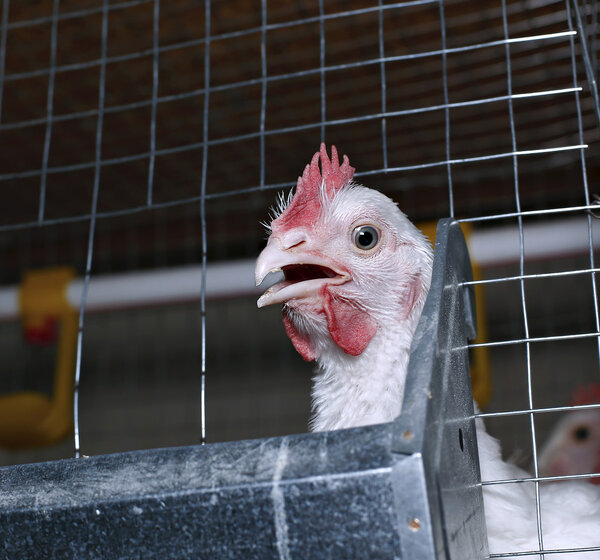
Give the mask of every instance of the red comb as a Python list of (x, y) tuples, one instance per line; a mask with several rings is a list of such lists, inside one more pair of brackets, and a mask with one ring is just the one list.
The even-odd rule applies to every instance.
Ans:
[[(315, 153), (310, 163), (306, 165), (302, 176), (298, 178), (296, 189), (290, 204), (276, 221), (279, 228), (288, 229), (300, 225), (310, 225), (318, 218), (320, 207), (320, 198), (319, 193), (323, 181), (327, 195), (331, 197), (352, 179), (355, 169), (350, 166), (348, 157), (344, 155), (342, 165), (339, 164), (338, 152), (335, 146), (331, 145), (331, 159), (329, 159), (325, 143), (321, 143), (319, 152)], [(321, 169), (318, 168), (320, 159)]]
[(592, 404), (600, 403), (600, 384), (596, 383), (590, 383), (587, 385), (579, 387), (573, 393), (570, 404), (572, 406)]

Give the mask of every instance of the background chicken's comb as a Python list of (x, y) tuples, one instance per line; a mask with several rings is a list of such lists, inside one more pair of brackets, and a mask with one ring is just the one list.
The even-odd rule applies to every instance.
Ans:
[[(289, 205), (277, 220), (280, 228), (290, 228), (296, 226), (301, 221), (305, 226), (314, 222), (318, 217), (320, 201), (319, 194), (322, 182), (324, 182), (327, 195), (331, 197), (353, 178), (355, 169), (349, 163), (348, 157), (344, 154), (342, 165), (339, 164), (338, 152), (335, 146), (331, 145), (331, 160), (328, 155), (325, 143), (321, 143), (320, 150), (313, 155), (310, 163), (306, 165), (302, 175), (298, 179), (295, 193)], [(321, 164), (319, 169), (319, 159)]]
[(573, 393), (571, 400), (570, 405), (574, 406), (600, 403), (600, 384), (596, 383), (588, 383), (590, 384), (578, 387)]

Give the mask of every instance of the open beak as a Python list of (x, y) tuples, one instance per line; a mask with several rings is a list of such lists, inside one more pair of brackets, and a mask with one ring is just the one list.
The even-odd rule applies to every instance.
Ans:
[(310, 297), (316, 294), (324, 284), (342, 284), (350, 280), (350, 276), (338, 266), (329, 258), (314, 251), (309, 252), (296, 246), (284, 250), (278, 237), (271, 236), (266, 246), (258, 257), (255, 270), (255, 280), (258, 287), (269, 273), (283, 271), (285, 279), (267, 289), (257, 302), (259, 308), (269, 305), (283, 303), (295, 299)]

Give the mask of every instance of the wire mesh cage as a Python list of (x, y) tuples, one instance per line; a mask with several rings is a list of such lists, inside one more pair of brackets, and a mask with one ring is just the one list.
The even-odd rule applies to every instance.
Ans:
[[(77, 456), (305, 432), (310, 410), (310, 367), (296, 356), (283, 331), (277, 310), (256, 311), (251, 263), (265, 242), (261, 226), (278, 190), (288, 190), (321, 140), (335, 144), (352, 158), (357, 180), (390, 195), (418, 226), (450, 215), (466, 226), (472, 261), (482, 272), (474, 282), (485, 299), (487, 337), (471, 347), (488, 349), (492, 396), (479, 415), (502, 441), (505, 454), (531, 472), (531, 484), (544, 484), (539, 457), (558, 420), (574, 412), (570, 394), (597, 379), (600, 362), (600, 327), (595, 262), (600, 233), (595, 210), (600, 112), (597, 87), (598, 9), (596, 2), (537, 0), (354, 2), (181, 1), (131, 0), (126, 2), (49, 0), (32, 4), (3, 0), (0, 33), (0, 260), (0, 345), (5, 364), (0, 373), (0, 419), (27, 405), (42, 414), (57, 391), (61, 338), (76, 320), (71, 351), (75, 376), (75, 446)], [(27, 316), (26, 272), (71, 267), (57, 290), (66, 290), (69, 311), (44, 308)], [(7, 465), (70, 457), (74, 442), (63, 434), (71, 428), (70, 398), (68, 424), (41, 446), (7, 439), (0, 460)], [(561, 474), (595, 480), (597, 469)], [(15, 393), (38, 396), (10, 401)], [(595, 401), (576, 405), (593, 411)]]

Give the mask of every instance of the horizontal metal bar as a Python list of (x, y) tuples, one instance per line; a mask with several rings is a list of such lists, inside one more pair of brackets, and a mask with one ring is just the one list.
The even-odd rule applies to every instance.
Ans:
[[(577, 31), (564, 31), (562, 32), (517, 37), (504, 40), (498, 40), (463, 46), (380, 58), (380, 57), (352, 63), (334, 65), (270, 76), (257, 78), (219, 86), (213, 86), (210, 91), (218, 91), (258, 84), (264, 81), (268, 82), (277, 81), (327, 72), (348, 69), (375, 64), (407, 60), (412, 60), (430, 57), (477, 50), (503, 45), (543, 40), (560, 39), (576, 35)], [(78, 70), (95, 67), (103, 63), (110, 64), (154, 55), (154, 50), (150, 48), (142, 51), (67, 65), (59, 65), (52, 69), (56, 73)], [(6, 82), (19, 80), (48, 75), (51, 71), (50, 67), (26, 72), (6, 74), (4, 78)], [(159, 48), (159, 53), (166, 48), (164, 46)], [(259, 32), (263, 29), (258, 27), (255, 32)], [(212, 36), (211, 41), (216, 40)]]
[(580, 553), (596, 551), (600, 550), (600, 546), (595, 547), (574, 548), (554, 549), (548, 549), (533, 551), (512, 552), (504, 553), (497, 553), (489, 554), (487, 558), (512, 558), (516, 556), (525, 556), (545, 554), (556, 554), (575, 553), (582, 552)]
[[(101, 14), (104, 8), (100, 5), (99, 7), (60, 13), (55, 16), (49, 16), (7, 23), (7, 29), (16, 29), (50, 23), (55, 19), (59, 21), (83, 17), (90, 15)], [(113, 11), (127, 8), (152, 2), (154, 0), (131, 0), (122, 2), (109, 4), (106, 8), (109, 11)]]
[[(347, 119), (338, 119), (309, 124), (257, 132), (239, 136), (235, 136), (218, 139), (220, 143), (237, 141), (242, 137), (258, 137), (265, 134), (275, 134), (309, 128), (354, 122), (358, 122), (448, 109), (465, 107), (506, 101), (512, 99), (522, 99), (573, 93), (582, 91), (582, 87), (572, 88), (566, 88), (492, 97), (402, 110), (381, 112)], [(19, 129), (51, 122), (60, 122), (82, 118), (92, 117), (97, 114), (97, 110), (88, 110), (79, 112), (4, 124), (0, 124), (0, 131), (5, 130)], [(145, 107), (152, 105), (152, 99), (112, 106), (105, 109), (105, 113), (113, 113)], [(206, 93), (204, 89), (174, 95), (170, 95), (156, 98), (156, 103), (164, 103)], [(215, 90), (209, 88), (209, 92)]]
[(569, 405), (553, 407), (538, 408), (515, 410), (497, 412), (477, 413), (473, 416), (476, 418), (485, 418), (502, 417), (523, 415), (543, 413), (580, 411), (581, 410), (595, 409), (600, 408), (600, 403), (596, 404), (578, 405)]
[[(321, 19), (331, 19), (390, 9), (437, 3), (439, 0), (409, 0), (411, 1), (398, 2), (380, 7), (352, 10), (331, 14), (327, 14), (321, 17), (317, 16), (273, 24), (268, 25), (266, 29), (276, 29), (318, 21)], [(59, 20), (77, 18), (102, 13), (102, 7), (79, 10), (61, 13), (58, 17)], [(49, 23), (53, 20), (51, 16), (38, 18), (10, 23), (8, 25), (8, 29), (31, 26), (45, 23)], [(109, 5), (108, 10), (115, 10), (152, 2), (154, 0), (131, 0), (126, 2), (116, 3)], [(228, 33), (211, 35), (211, 40), (232, 37), (236, 37), (238, 32), (232, 32)], [(260, 31), (261, 27), (256, 27), (243, 31), (249, 33)]]
[[(520, 258), (521, 243), (523, 244), (524, 256), (527, 260), (554, 258), (564, 255), (583, 254), (589, 252), (589, 223), (586, 215), (582, 217), (566, 217), (549, 221), (529, 221), (524, 224), (525, 234), (522, 241), (518, 225), (514, 223), (496, 227), (489, 231), (483, 228), (478, 231), (478, 235), (469, 241), (469, 248), (474, 260), (481, 266), (496, 265), (507, 263), (518, 262)], [(592, 226), (592, 241), (600, 245), (600, 223), (593, 221)], [(516, 275), (512, 278), (523, 279), (526, 275)], [(552, 238), (552, 243), (547, 242)]]
[[(505, 101), (507, 97), (498, 97), (479, 100), (409, 109), (376, 113), (343, 119), (334, 119), (317, 122), (243, 134), (227, 137), (208, 140), (209, 145), (220, 145), (268, 136), (272, 136), (319, 128), (323, 126), (337, 126), (414, 114), (424, 113), (433, 111), (501, 101)], [(164, 155), (189, 151), (203, 147), (202, 141), (190, 144), (157, 150), (154, 155)], [(138, 159), (150, 156), (150, 152), (130, 156)], [(519, 152), (523, 155), (540, 152), (538, 150), (527, 152)], [(551, 148), (550, 151), (561, 151), (566, 148)], [(577, 90), (560, 90), (560, 93), (572, 92)], [(548, 95), (555, 94), (559, 91), (548, 92)], [(566, 149), (582, 148), (582, 145)], [(453, 162), (460, 162), (458, 159)]]
[(585, 205), (552, 208), (537, 210), (514, 212), (473, 217), (474, 218), (464, 218), (456, 219), (460, 223), (472, 223), (490, 221), (495, 221), (523, 217), (530, 217), (546, 215), (553, 215), (593, 210), (598, 211), (600, 207), (596, 204), (591, 204)]
[[(359, 15), (380, 11), (433, 3), (439, 0), (414, 0), (406, 2), (401, 2), (380, 7), (375, 7), (339, 12), (273, 24), (265, 26), (266, 31), (286, 28), (315, 22)], [(263, 26), (209, 36), (211, 42), (221, 40), (235, 38), (248, 35), (262, 33)], [(159, 53), (206, 44), (206, 37), (168, 45), (163, 45), (158, 48)], [(131, 60), (154, 54), (153, 48), (106, 58), (105, 63), (121, 62), (127, 60)], [(75, 64), (56, 66), (55, 72), (69, 71), (88, 68), (100, 65), (103, 60), (96, 59)], [(8, 74), (3, 78), (7, 81), (22, 79), (48, 74), (50, 69), (46, 68), (27, 72)]]
[[(202, 199), (201, 194), (191, 197), (181, 198), (176, 200), (148, 205), (135, 206), (127, 209), (101, 212), (96, 213), (97, 218), (103, 219), (135, 214), (150, 210), (165, 209), (197, 203)], [(487, 216), (470, 219), (456, 220), (460, 222), (492, 221), (521, 216), (529, 216), (545, 214), (549, 215), (555, 214), (571, 213), (599, 209), (597, 204), (551, 209), (540, 211), (526, 211), (519, 213), (504, 214)], [(50, 219), (45, 219), (41, 222), (36, 220), (14, 224), (0, 225), (0, 232), (15, 231), (36, 227), (49, 226), (86, 221), (92, 217), (89, 213), (69, 217)], [(218, 199), (267, 190), (288, 189), (293, 187), (296, 183), (290, 181), (227, 191), (215, 193), (208, 193), (205, 198), (209, 200)], [(380, 169), (364, 172), (358, 172), (353, 176), (357, 177), (396, 172), (412, 168), (380, 168)], [(445, 165), (447, 162), (439, 162), (435, 165)]]
[(458, 158), (433, 162), (429, 163), (404, 166), (389, 167), (385, 169), (378, 169), (354, 174), (357, 176), (365, 176), (382, 173), (383, 172), (387, 173), (394, 172), (407, 171), (444, 166), (451, 164), (471, 163), (483, 161), (507, 158), (511, 158), (516, 156), (537, 155), (547, 153), (584, 149), (588, 148), (587, 144), (578, 145), (564, 146), (553, 148), (547, 148), (535, 150), (528, 150), (509, 152), (464, 158)]
[[(446, 165), (481, 161), (525, 155), (530, 155), (582, 149), (587, 148), (587, 144), (563, 146), (486, 155), (467, 158), (460, 158), (415, 165), (386, 168), (385, 172), (413, 170)], [(46, 169), (46, 173), (60, 173), (95, 168), (96, 162), (91, 161), (81, 163), (50, 167)], [(113, 158), (108, 158), (100, 161), (100, 166), (112, 165), (142, 160), (151, 156), (150, 151), (138, 154)], [(204, 146), (203, 141), (197, 142), (175, 147), (156, 150), (155, 156), (166, 155), (199, 149)], [(41, 169), (35, 169), (26, 171), (0, 174), (0, 181), (39, 176), (43, 173)], [(260, 137), (262, 133), (257, 132), (220, 139), (208, 140), (209, 146)], [(322, 123), (312, 123), (310, 124), (284, 128), (264, 132), (265, 135), (274, 135), (320, 127)], [(349, 119), (334, 120), (327, 123), (331, 126), (345, 124), (384, 117), (387, 114), (378, 114), (378, 116), (371, 115)], [(377, 173), (381, 171), (376, 170), (369, 172), (363, 172), (363, 175)], [(401, 112), (391, 112), (391, 117)], [(250, 188), (247, 192), (252, 192)]]
[[(111, 310), (131, 306), (146, 306), (195, 300), (199, 299), (202, 282), (201, 267), (188, 266), (146, 272), (103, 275), (94, 278), (91, 284), (87, 309), (92, 311)], [(207, 280), (207, 298), (214, 298), (246, 296), (261, 294), (267, 286), (256, 288), (254, 284), (254, 260), (243, 260), (209, 264)], [(471, 253), (474, 262), (487, 257), (487, 264), (494, 264), (491, 258), (495, 254), (501, 259), (505, 259), (507, 252), (502, 246), (504, 237), (501, 233), (504, 227), (483, 231), (474, 230), (470, 235)], [(18, 286), (0, 288), (0, 320), (16, 319), (18, 313)], [(81, 290), (77, 280), (68, 289), (69, 301), (76, 308), (81, 297)], [(581, 225), (586, 226), (587, 222), (586, 218), (564, 220), (564, 224), (559, 223), (559, 228), (562, 232), (566, 226), (573, 228), (576, 232)], [(489, 247), (477, 241), (481, 235), (497, 237), (499, 241), (493, 246)], [(541, 240), (548, 237), (543, 232), (557, 226), (556, 222), (543, 225)], [(568, 409), (568, 407), (539, 410), (548, 412)], [(511, 414), (523, 414), (532, 412), (532, 410), (511, 412)], [(514, 259), (519, 260), (519, 250), (514, 251)], [(582, 236), (583, 245), (587, 242), (587, 236)], [(504, 413), (490, 413), (497, 416), (508, 415)], [(554, 256), (546, 253), (546, 259)], [(272, 282), (276, 281), (278, 277), (273, 277)], [(564, 236), (569, 237), (568, 231)], [(574, 251), (578, 248), (571, 246)]]
[(551, 273), (529, 274), (505, 277), (471, 281), (460, 284), (463, 286), (471, 286), (482, 285), (515, 281), (537, 279), (543, 279), (561, 277), (566, 277), (587, 274), (594, 274), (600, 272), (600, 268), (589, 268), (587, 269), (571, 270)]
[(579, 474), (555, 476), (535, 477), (529, 477), (509, 479), (499, 480), (483, 481), (479, 484), (482, 486), (486, 486), (506, 484), (510, 484), (532, 482), (553, 482), (571, 480), (594, 478), (600, 478), (600, 473), (589, 473), (587, 474)]
[(569, 335), (563, 335), (540, 337), (533, 337), (518, 339), (471, 344), (468, 345), (467, 348), (491, 347), (531, 343), (544, 342), (554, 342), (559, 341), (592, 338), (596, 338), (600, 337), (600, 332), (593, 332), (591, 333), (585, 333)]
[[(202, 95), (207, 91), (204, 88), (158, 97), (159, 102), (168, 102)], [(152, 101), (148, 99), (115, 106), (107, 108), (107, 112), (114, 112), (148, 106)], [(219, 86), (213, 86), (215, 89), (208, 91), (218, 91), (231, 90), (236, 88), (247, 87), (248, 85), (255, 84), (263, 80), (254, 79), (250, 80), (230, 83)], [(80, 118), (88, 116), (92, 116), (96, 114), (97, 110), (87, 110), (75, 113), (59, 115), (54, 117), (56, 121), (68, 120), (72, 118)], [(6, 129), (15, 128), (19, 128), (22, 126), (31, 126), (44, 123), (48, 120), (44, 117), (15, 123), (6, 123)], [(363, 65), (369, 60), (356, 63), (356, 65)], [(571, 53), (567, 46), (566, 54), (567, 56)], [(382, 58), (373, 60), (374, 64), (379, 60), (386, 60)], [(343, 66), (346, 68), (353, 67), (353, 64)], [(291, 74), (285, 74), (284, 77), (289, 77)], [(513, 99), (510, 95), (506, 99)]]

